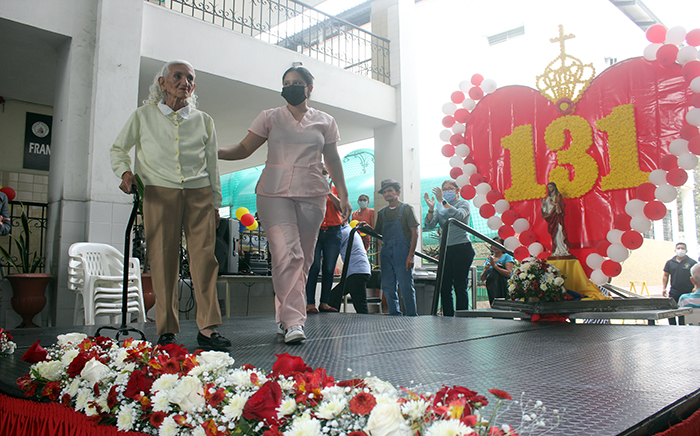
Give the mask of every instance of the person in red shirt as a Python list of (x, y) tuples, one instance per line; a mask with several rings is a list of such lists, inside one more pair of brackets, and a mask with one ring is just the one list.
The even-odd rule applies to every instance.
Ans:
[[(359, 222), (365, 222), (373, 226), (375, 225), (375, 210), (369, 207), (369, 197), (365, 194), (361, 194), (358, 199), (359, 210), (352, 212), (352, 220), (356, 220)], [(362, 238), (365, 248), (365, 250), (369, 251), (370, 241), (371, 243), (371, 237), (368, 235), (364, 235)]]
[[(340, 253), (341, 239), (341, 226), (343, 222), (340, 210), (340, 202), (336, 188), (331, 185), (331, 192), (327, 196), (325, 216), (320, 228), (315, 248), (314, 259), (309, 272), (306, 285), (307, 307), (307, 313), (330, 312), (339, 312), (329, 305), (331, 291), (336, 264)], [(321, 294), (319, 307), (317, 309), (315, 302), (316, 288), (319, 271), (321, 271)], [(330, 177), (325, 167), (322, 172), (330, 184)]]

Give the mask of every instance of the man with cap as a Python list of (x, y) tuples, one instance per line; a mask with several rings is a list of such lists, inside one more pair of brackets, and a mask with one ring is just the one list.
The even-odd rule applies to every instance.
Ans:
[[(414, 254), (417, 244), (419, 223), (411, 205), (399, 201), (401, 189), (399, 182), (393, 179), (382, 180), (379, 192), (388, 204), (377, 213), (376, 231), (382, 235), (382, 248), (380, 254), (382, 291), (386, 297), (390, 315), (403, 315), (400, 310), (397, 292), (397, 283), (401, 291), (406, 316), (416, 316), (417, 314), (413, 276)], [(370, 226), (362, 223), (366, 227)]]

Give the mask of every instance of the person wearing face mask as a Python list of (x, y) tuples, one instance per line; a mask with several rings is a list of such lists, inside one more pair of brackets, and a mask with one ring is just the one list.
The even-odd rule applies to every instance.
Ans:
[[(694, 288), (691, 278), (690, 270), (696, 262), (687, 256), (687, 247), (685, 243), (680, 242), (675, 245), (675, 256), (666, 262), (662, 281), (664, 297), (668, 296), (678, 302), (681, 295), (691, 293)], [(685, 325), (685, 317), (678, 317), (678, 324)], [(676, 325), (676, 318), (669, 318), (669, 325)], [(666, 290), (670, 279), (670, 291)]]
[[(373, 226), (375, 225), (375, 211), (373, 208), (369, 208), (369, 196), (365, 194), (361, 194), (358, 198), (358, 203), (359, 209), (352, 213), (352, 220), (355, 220), (359, 222), (365, 222)], [(371, 238), (368, 234), (361, 237), (366, 251), (369, 251), (369, 247), (371, 242)]]
[(283, 74), (282, 96), (288, 105), (262, 111), (253, 122), (246, 137), (239, 143), (219, 149), (219, 159), (236, 160), (247, 158), (267, 141), (268, 147), (266, 164), (256, 187), (257, 211), (268, 240), (272, 263), (272, 279), (275, 297), (277, 332), (283, 336), (286, 343), (298, 343), (306, 339), (304, 328), (306, 317), (306, 285), (309, 270), (313, 261), (317, 237), (325, 213), (327, 196), (332, 191), (323, 174), (324, 162), (337, 189), (341, 216), (348, 219), (352, 210), (348, 197), (341, 160), (337, 150), (337, 142), (340, 138), (335, 120), (329, 115), (306, 105), (313, 88), (313, 76), (305, 67), (292, 67)]
[[(508, 281), (511, 277), (514, 260), (510, 254), (505, 253), (497, 246), (493, 245), (490, 249), (491, 255), (487, 258), (480, 280), (485, 281), (490, 304), (492, 305), (495, 298), (508, 298)], [(502, 238), (498, 237), (492, 239), (501, 244), (504, 242)]]
[[(425, 219), (424, 226), (427, 231), (433, 229), (439, 224), (442, 231), (448, 231), (446, 252), (444, 261), (441, 288), (441, 302), (444, 316), (454, 316), (454, 310), (467, 310), (469, 305), (469, 298), (467, 292), (467, 278), (475, 253), (466, 231), (454, 226), (447, 227), (447, 219), (454, 218), (465, 224), (469, 225), (470, 209), (468, 202), (459, 198), (459, 188), (454, 180), (444, 180), (441, 188), (436, 187), (432, 190), (435, 196), (431, 199), (427, 192), (423, 195), (429, 209)], [(455, 300), (453, 304), (452, 292), (454, 288)]]

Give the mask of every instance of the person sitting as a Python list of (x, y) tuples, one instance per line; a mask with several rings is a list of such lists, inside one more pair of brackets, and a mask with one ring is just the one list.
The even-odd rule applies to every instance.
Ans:
[[(496, 245), (492, 245), (490, 250), (492, 254), (487, 259), (482, 273), (480, 277), (482, 281), (485, 281), (490, 305), (492, 305), (495, 298), (508, 298), (508, 280), (510, 279), (514, 263), (513, 257), (509, 254), (505, 253)], [(503, 239), (496, 237), (493, 240), (503, 245)]]
[(679, 307), (688, 307), (700, 309), (700, 264), (696, 264), (690, 269), (691, 277), (691, 281), (694, 286), (693, 292), (681, 295), (678, 302)]

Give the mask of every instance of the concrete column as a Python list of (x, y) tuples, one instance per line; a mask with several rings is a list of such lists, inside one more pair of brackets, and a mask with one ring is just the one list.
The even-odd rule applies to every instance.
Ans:
[(109, 162), (109, 148), (128, 117), (137, 106), (143, 0), (101, 0), (87, 3), (66, 13), (76, 14), (70, 39), (60, 50), (54, 109), (53, 151), (49, 181), (49, 220), (47, 234), (47, 270), (57, 278), (48, 294), (48, 316), (50, 325), (72, 325), (75, 295), (66, 288), (68, 256), (68, 248), (72, 243), (85, 241), (109, 243), (122, 250), (125, 226), (130, 208), (130, 198), (118, 190), (118, 180), (112, 173)]
[[(417, 103), (417, 81), (415, 67), (415, 53), (412, 33), (414, 18), (414, 0), (377, 0), (372, 5), (372, 32), (390, 40), (390, 61), (391, 85), (397, 89), (397, 124), (374, 129), (375, 186), (379, 188), (382, 179), (392, 178), (400, 182), (402, 187), (402, 196), (401, 200), (413, 206), (418, 217), (420, 217), (421, 194), (420, 189), (420, 166)], [(381, 195), (375, 193), (375, 206), (377, 211), (386, 205)]]

